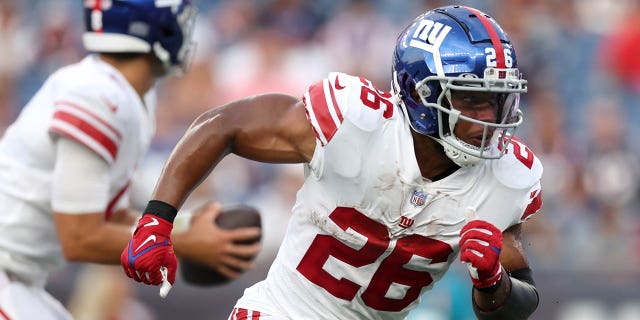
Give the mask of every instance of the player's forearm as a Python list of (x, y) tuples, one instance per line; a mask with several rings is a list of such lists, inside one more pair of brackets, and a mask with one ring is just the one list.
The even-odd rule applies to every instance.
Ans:
[(140, 212), (136, 210), (127, 208), (115, 211), (109, 218), (109, 222), (122, 225), (131, 226), (135, 224), (140, 214)]
[(473, 305), (474, 311), (478, 319), (485, 320), (503, 319), (512, 320), (516, 320), (527, 319), (536, 310), (539, 300), (538, 294), (531, 276), (531, 270), (528, 268), (516, 271), (510, 276), (504, 271), (500, 286), (489, 291), (483, 290), (473, 289)]
[(131, 225), (116, 224), (108, 222), (95, 229), (85, 236), (63, 246), (63, 251), (66, 259), (70, 261), (106, 264), (115, 264), (119, 263), (122, 250), (128, 243), (131, 236)]
[(500, 306), (503, 305), (511, 290), (510, 283), (506, 278), (508, 278), (508, 274), (503, 270), (502, 278), (497, 286), (486, 290), (481, 290), (474, 287), (473, 290), (473, 300), (474, 304), (482, 310), (492, 310), (496, 309)]
[[(186, 257), (191, 258), (195, 257), (197, 259), (199, 253), (196, 247), (197, 243), (195, 243), (189, 233), (185, 232), (175, 232), (171, 234), (171, 239), (174, 246), (174, 251), (177, 257)], [(214, 254), (212, 251), (210, 254)]]
[(193, 248), (194, 245), (192, 239), (187, 231), (190, 227), (191, 223), (191, 220), (193, 216), (193, 212), (183, 212), (177, 216), (173, 222), (173, 227), (171, 235), (171, 240), (174, 247), (174, 251), (178, 257), (185, 256), (188, 251)]

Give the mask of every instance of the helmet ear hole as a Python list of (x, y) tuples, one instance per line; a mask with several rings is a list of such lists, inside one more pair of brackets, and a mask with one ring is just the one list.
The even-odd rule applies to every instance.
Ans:
[(425, 87), (423, 90), (423, 93), (424, 97), (428, 97), (431, 96), (431, 89), (430, 91), (429, 87)]
[(163, 27), (159, 29), (160, 33), (163, 37), (169, 37), (173, 36), (174, 32), (170, 28), (166, 27)]

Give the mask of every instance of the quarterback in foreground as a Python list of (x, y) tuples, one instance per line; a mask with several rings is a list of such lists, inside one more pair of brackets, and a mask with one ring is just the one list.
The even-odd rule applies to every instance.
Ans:
[[(152, 0), (85, 0), (84, 5), (85, 27), (83, 45), (91, 53), (80, 62), (63, 67), (52, 74), (24, 108), (18, 118), (8, 129), (0, 142), (0, 288), (0, 318), (16, 320), (27, 319), (72, 319), (68, 311), (45, 290), (45, 284), (50, 273), (59, 269), (65, 260), (118, 265), (123, 246), (129, 241), (139, 211), (130, 208), (129, 201), (131, 179), (147, 151), (154, 133), (156, 107), (155, 82), (163, 76), (184, 71), (189, 50), (192, 46), (191, 31), (195, 16), (195, 9), (189, 0), (156, 1)], [(213, 268), (224, 269), (229, 262), (242, 271), (249, 267), (247, 262), (235, 257), (240, 254), (255, 255), (259, 249), (254, 246), (234, 246), (233, 242), (254, 238), (260, 230), (238, 229), (234, 233), (214, 228), (211, 219), (220, 211), (214, 204), (202, 207), (188, 230), (174, 234), (176, 250), (181, 257), (192, 259)], [(236, 278), (241, 272), (226, 273)]]
[[(267, 163), (304, 163), (306, 179), (299, 192), (283, 243), (266, 279), (245, 290), (229, 319), (402, 319), (418, 304), (421, 293), (431, 288), (457, 259), (467, 265), (473, 286), (472, 305), (478, 319), (526, 319), (536, 310), (539, 298), (521, 239), (521, 224), (535, 214), (542, 205), (540, 182), (543, 167), (533, 153), (513, 132), (523, 121), (518, 97), (528, 89), (517, 68), (516, 52), (507, 36), (494, 19), (471, 7), (451, 6), (431, 10), (416, 18), (399, 36), (393, 57), (392, 92), (380, 92), (368, 79), (336, 72), (309, 87), (302, 98), (279, 94), (265, 94), (241, 99), (201, 114), (174, 149), (162, 173), (144, 218), (162, 220), (163, 228), (141, 227), (130, 242), (136, 246), (149, 236), (168, 237), (175, 214), (196, 185), (229, 153)], [(176, 266), (171, 246), (157, 246), (143, 252), (150, 263), (137, 265), (122, 261), (126, 274), (140, 282), (138, 275), (148, 273), (149, 284), (158, 285), (163, 280), (159, 268)], [(131, 245), (122, 252), (125, 258)]]

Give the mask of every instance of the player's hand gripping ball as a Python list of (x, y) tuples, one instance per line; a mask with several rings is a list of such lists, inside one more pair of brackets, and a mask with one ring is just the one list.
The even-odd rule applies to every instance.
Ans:
[[(220, 228), (228, 230), (246, 227), (261, 227), (261, 218), (259, 213), (255, 208), (244, 205), (238, 205), (232, 207), (224, 208), (214, 221)], [(179, 267), (181, 275), (187, 283), (200, 286), (212, 286), (224, 284), (232, 280), (211, 268), (183, 258), (179, 258)], [(249, 241), (243, 242), (240, 244), (251, 244), (259, 242), (262, 238), (258, 237)]]

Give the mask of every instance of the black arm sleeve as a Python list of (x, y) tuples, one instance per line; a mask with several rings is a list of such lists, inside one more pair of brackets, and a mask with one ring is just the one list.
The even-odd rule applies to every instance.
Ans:
[(506, 320), (510, 319), (515, 320), (527, 319), (537, 308), (539, 301), (538, 293), (533, 280), (531, 269), (526, 268), (511, 272), (508, 278), (511, 288), (510, 293), (504, 304), (495, 310), (487, 312), (479, 309), (474, 301), (473, 306), (474, 312), (479, 320)]

